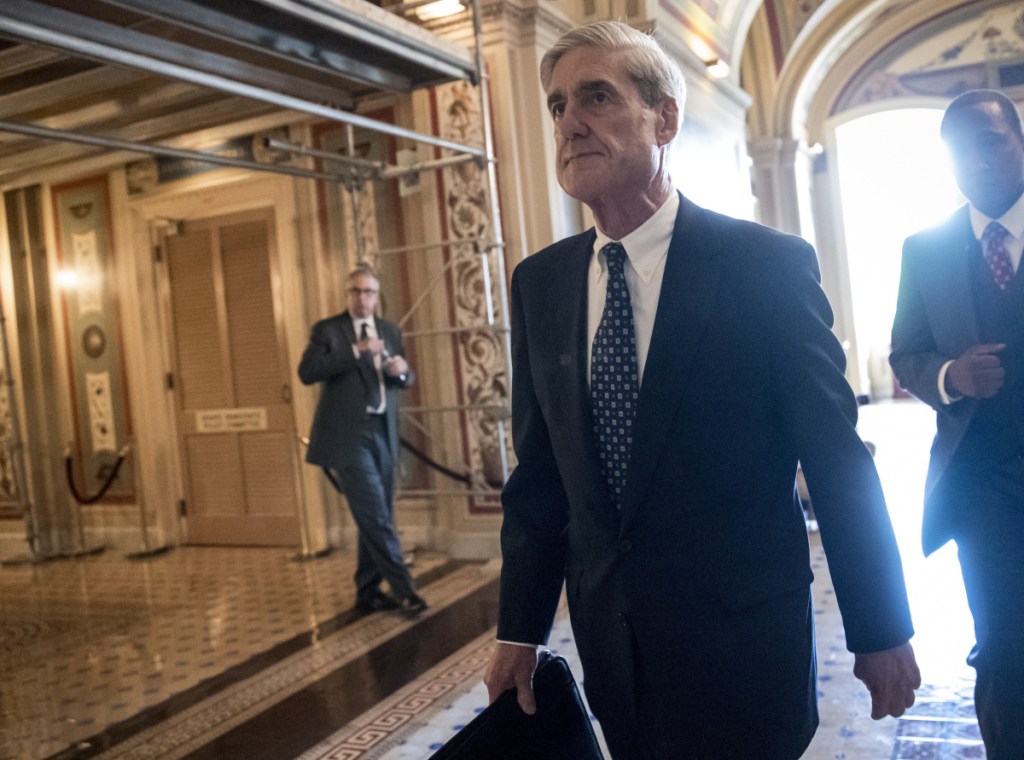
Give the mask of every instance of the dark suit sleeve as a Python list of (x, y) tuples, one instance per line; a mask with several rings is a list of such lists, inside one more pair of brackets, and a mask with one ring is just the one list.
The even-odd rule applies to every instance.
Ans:
[(846, 356), (831, 330), (832, 312), (819, 284), (820, 277), (813, 249), (802, 243), (797, 255), (780, 257), (779, 265), (785, 268), (786, 289), (778, 304), (778, 350), (773, 370), (784, 413), (784, 424), (789, 427), (809, 488), (845, 628), (848, 648), (855, 653), (885, 650), (906, 642), (913, 634), (900, 557), (874, 462), (856, 431), (857, 403), (844, 375)]
[(529, 339), (529, 318), (540, 319), (545, 315), (535, 313), (524, 303), (523, 268), (519, 266), (513, 275), (510, 306), (513, 381), (512, 390), (512, 426), (514, 447), (518, 462), (502, 493), (504, 517), (501, 533), (502, 565), (498, 631), (498, 639), (523, 643), (545, 643), (550, 632), (564, 579), (567, 547), (568, 500), (556, 463), (544, 414), (534, 389), (532, 360)]
[[(391, 356), (401, 356), (406, 359), (401, 329), (396, 325), (382, 320), (377, 322), (385, 331), (385, 344)], [(410, 363), (407, 373), (403, 376), (399, 377), (384, 375), (385, 384), (389, 387), (398, 388), (407, 388), (413, 385), (415, 381), (415, 373)]]
[(922, 252), (917, 250), (913, 240), (908, 239), (904, 245), (897, 308), (892, 331), (892, 352), (890, 356), (890, 364), (902, 387), (937, 410), (947, 409), (938, 391), (938, 376), (943, 364), (956, 357), (947, 356), (938, 350), (927, 312), (925, 300), (921, 292), (920, 276), (916, 268)]
[(335, 378), (358, 370), (357, 360), (351, 344), (345, 335), (338, 319), (326, 319), (314, 324), (309, 341), (299, 364), (298, 373), (301, 381), (307, 385)]

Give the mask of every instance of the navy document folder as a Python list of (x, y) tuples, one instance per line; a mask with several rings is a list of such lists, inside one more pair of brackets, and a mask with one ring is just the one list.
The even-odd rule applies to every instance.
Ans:
[(541, 651), (534, 677), (534, 688), (538, 712), (531, 716), (523, 713), (517, 702), (514, 689), (507, 690), (432, 756), (429, 760), (603, 760), (604, 756), (599, 745), (587, 710), (566, 660), (548, 651)]

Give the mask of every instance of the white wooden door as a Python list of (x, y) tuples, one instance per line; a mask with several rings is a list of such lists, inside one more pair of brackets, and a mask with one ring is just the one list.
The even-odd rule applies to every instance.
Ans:
[(172, 382), (177, 404), (179, 439), (187, 479), (185, 515), (189, 543), (231, 545), (294, 545), (299, 543), (298, 492), (290, 386), (291, 373), (286, 365), (273, 268), (273, 212), (266, 209), (187, 223), (179, 234), (165, 236), (163, 244), (170, 297), (174, 370)]

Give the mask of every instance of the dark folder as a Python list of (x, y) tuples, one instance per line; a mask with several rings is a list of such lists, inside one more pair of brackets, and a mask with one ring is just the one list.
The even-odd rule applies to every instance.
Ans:
[(566, 660), (548, 651), (541, 651), (534, 679), (537, 712), (531, 716), (523, 713), (517, 702), (514, 688), (505, 692), (431, 756), (430, 760), (604, 760), (586, 708)]

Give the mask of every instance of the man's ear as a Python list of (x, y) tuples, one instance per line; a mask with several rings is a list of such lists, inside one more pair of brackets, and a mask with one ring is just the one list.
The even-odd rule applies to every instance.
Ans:
[(658, 146), (664, 146), (671, 142), (678, 133), (681, 125), (681, 117), (676, 99), (672, 97), (666, 97), (655, 108), (659, 120), (657, 130)]

